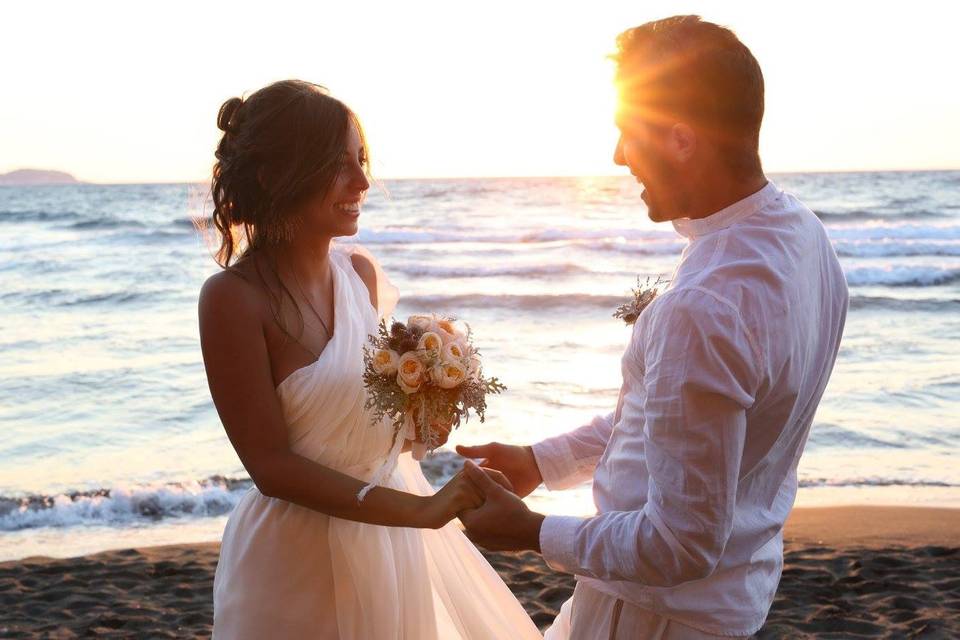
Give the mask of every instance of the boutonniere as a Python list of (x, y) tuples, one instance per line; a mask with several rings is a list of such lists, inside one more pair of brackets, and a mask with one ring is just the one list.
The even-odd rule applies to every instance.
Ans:
[(642, 312), (656, 297), (660, 291), (659, 287), (668, 283), (659, 276), (651, 284), (651, 278), (647, 277), (642, 284), (638, 275), (636, 288), (631, 288), (631, 296), (629, 301), (619, 306), (613, 314), (613, 317), (623, 320), (627, 326), (634, 324)]

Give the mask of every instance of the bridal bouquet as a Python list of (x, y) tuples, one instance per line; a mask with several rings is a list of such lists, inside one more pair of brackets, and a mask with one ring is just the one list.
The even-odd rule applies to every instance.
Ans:
[(395, 446), (405, 438), (412, 440), (419, 436), (413, 447), (413, 456), (421, 460), (426, 452), (438, 446), (440, 425), (457, 428), (473, 409), (482, 423), (485, 418), (487, 393), (498, 394), (507, 388), (495, 378), (484, 378), (478, 351), (473, 347), (469, 325), (463, 332), (454, 319), (435, 315), (414, 315), (406, 323), (394, 322), (387, 328), (386, 322), (381, 321), (378, 335), (370, 335), (370, 345), (364, 348), (364, 381), (367, 391), (366, 409), (372, 410), (374, 422), (379, 422), (385, 417), (391, 420), (395, 430)]

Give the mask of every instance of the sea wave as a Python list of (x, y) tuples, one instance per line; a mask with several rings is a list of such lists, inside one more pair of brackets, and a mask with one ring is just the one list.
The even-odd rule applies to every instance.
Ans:
[[(551, 229), (523, 232), (484, 233), (474, 229), (449, 230), (445, 231), (418, 228), (414, 229), (362, 229), (356, 239), (358, 243), (374, 245), (456, 244), (470, 243), (573, 246), (596, 252), (614, 252), (641, 255), (678, 255), (687, 243), (671, 229), (602, 228), (598, 229)], [(931, 255), (936, 256), (960, 256), (960, 226), (951, 224), (929, 225), (876, 223), (852, 226), (829, 227), (828, 233), (838, 253), (847, 257), (886, 257)]]
[(584, 294), (528, 294), (457, 294), (419, 295), (403, 296), (401, 301), (406, 307), (434, 309), (439, 311), (469, 308), (504, 308), (527, 311), (536, 310), (580, 308), (585, 307), (607, 308), (611, 311), (625, 301), (625, 296), (611, 296)]
[(932, 240), (939, 241), (960, 239), (960, 226), (953, 224), (895, 224), (878, 223), (870, 224), (832, 227), (828, 228), (828, 235), (833, 240), (843, 240), (858, 241), (871, 240), (875, 241), (894, 240)]
[(905, 257), (932, 256), (951, 257), (960, 256), (960, 243), (953, 241), (916, 241), (912, 240), (894, 241), (885, 239), (881, 240), (850, 241), (836, 240), (833, 244), (838, 255), (842, 257)]
[[(232, 478), (218, 475), (196, 481), (121, 486), (48, 495), (0, 496), (0, 532), (43, 527), (66, 527), (86, 525), (126, 526), (140, 523), (147, 524), (163, 519), (198, 517), (215, 517), (229, 513), (248, 490), (254, 486), (250, 478)], [(463, 467), (463, 458), (451, 450), (441, 449), (429, 455), (421, 463), (424, 474), (435, 487), (442, 486)]]
[(142, 228), (146, 226), (143, 222), (135, 220), (126, 220), (104, 217), (103, 218), (87, 219), (74, 222), (66, 226), (66, 228), (78, 230), (105, 230), (135, 228)]
[(846, 278), (849, 286), (923, 287), (945, 285), (960, 281), (960, 268), (931, 267), (921, 266), (891, 266), (889, 267), (854, 267), (846, 270)]
[(146, 300), (157, 299), (158, 293), (140, 290), (132, 290), (97, 293), (63, 289), (48, 289), (44, 290), (36, 290), (16, 291), (0, 294), (0, 300), (7, 304), (35, 304), (45, 306), (69, 307), (108, 304), (124, 304)]
[(612, 275), (608, 273), (596, 272), (586, 267), (572, 263), (564, 263), (532, 265), (456, 267), (422, 263), (394, 265), (393, 270), (413, 277), (464, 278), (477, 278), (507, 276), (514, 276), (532, 278), (566, 275), (583, 275), (587, 274), (604, 275)]
[(387, 229), (379, 230), (363, 228), (356, 237), (356, 242), (363, 244), (402, 244), (475, 243), (522, 244), (573, 243), (601, 240), (623, 241), (676, 240), (676, 233), (671, 230), (647, 230), (631, 228), (589, 229), (547, 229), (539, 231), (483, 233), (468, 229), (441, 231), (420, 228), (412, 229)]
[(852, 478), (804, 478), (799, 480), (799, 486), (804, 488), (825, 487), (918, 487), (940, 487), (949, 488), (960, 487), (960, 484), (937, 480), (869, 477), (854, 477)]
[[(928, 240), (898, 239), (883, 237), (862, 239), (834, 239), (832, 243), (838, 255), (842, 257), (867, 258), (872, 257), (906, 257), (929, 256), (954, 257), (960, 256), (960, 242), (953, 240), (927, 239)], [(686, 243), (678, 239), (672, 240), (647, 240), (639, 242), (630, 242), (619, 239), (582, 243), (585, 248), (603, 253), (614, 252), (638, 255), (680, 255)]]
[(808, 447), (812, 449), (820, 447), (829, 448), (907, 448), (907, 442), (882, 439), (831, 423), (819, 423), (814, 425), (810, 432)]
[[(914, 220), (933, 219), (949, 217), (949, 214), (937, 211), (920, 209), (914, 210), (901, 211), (894, 213), (888, 213), (866, 210), (834, 211), (813, 211), (823, 222), (857, 222), (874, 220), (879, 221)], [(911, 202), (898, 203), (893, 201), (888, 203), (886, 207), (903, 206)]]
[[(627, 297), (578, 293), (572, 294), (464, 294), (409, 295), (401, 297), (401, 304), (411, 308), (446, 310), (501, 308), (523, 311), (535, 311), (560, 309), (590, 308), (611, 310), (623, 303)], [(934, 312), (934, 313), (960, 311), (960, 299), (950, 298), (936, 298), (914, 299), (883, 296), (853, 295), (850, 299), (850, 308), (854, 310), (867, 309), (880, 309), (893, 311)], [(850, 281), (874, 285), (886, 284), (890, 286), (910, 286), (918, 276), (912, 273), (881, 277), (870, 272), (856, 275)], [(960, 282), (960, 272), (951, 277)]]
[(200, 481), (154, 485), (120, 486), (89, 491), (80, 491), (47, 496), (6, 497), (0, 495), (0, 531), (12, 531), (40, 527), (63, 527), (92, 524), (123, 525), (174, 517), (206, 517), (222, 515), (232, 510), (242, 496), (252, 485), (250, 480), (214, 476)]
[(862, 310), (877, 309), (889, 311), (920, 312), (940, 313), (945, 312), (960, 312), (960, 299), (932, 299), (928, 298), (920, 299), (897, 298), (882, 296), (868, 296), (852, 295), (849, 301), (850, 310)]
[(77, 220), (83, 218), (80, 214), (70, 211), (25, 210), (0, 210), (0, 223), (41, 222), (59, 222), (71, 220)]
[(635, 255), (659, 256), (664, 255), (679, 255), (687, 243), (677, 237), (670, 239), (646, 239), (642, 241), (630, 242), (620, 239), (613, 239), (581, 243), (584, 248), (602, 253), (613, 252)]

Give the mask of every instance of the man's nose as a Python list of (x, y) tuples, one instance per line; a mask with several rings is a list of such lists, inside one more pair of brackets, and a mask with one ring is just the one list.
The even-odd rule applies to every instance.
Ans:
[(626, 166), (626, 163), (623, 151), (623, 140), (622, 135), (618, 140), (615, 149), (614, 153), (613, 158), (614, 163), (619, 166)]

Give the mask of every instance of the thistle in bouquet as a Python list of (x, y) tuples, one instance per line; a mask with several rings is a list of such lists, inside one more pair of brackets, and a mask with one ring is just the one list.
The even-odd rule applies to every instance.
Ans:
[(462, 330), (458, 322), (452, 318), (434, 315), (417, 315), (410, 317), (406, 323), (394, 322), (388, 327), (384, 320), (380, 324), (378, 334), (370, 336), (370, 345), (364, 348), (364, 380), (367, 391), (366, 409), (372, 410), (374, 422), (379, 422), (386, 417), (394, 425), (396, 442), (403, 438), (414, 440), (413, 455), (418, 460), (438, 446), (441, 432), (456, 428), (469, 418), (471, 410), (484, 422), (487, 394), (499, 394), (507, 388), (496, 379), (484, 377), (479, 353), (474, 346), (469, 325)]

